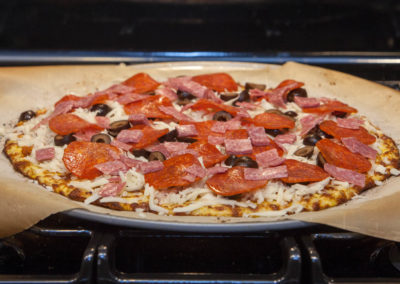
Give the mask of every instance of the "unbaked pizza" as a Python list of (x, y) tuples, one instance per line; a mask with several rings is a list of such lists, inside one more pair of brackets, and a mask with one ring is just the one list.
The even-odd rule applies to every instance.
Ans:
[(67, 94), (49, 107), (41, 104), (20, 114), (19, 121), (4, 128), (4, 151), (15, 170), (49, 190), (77, 201), (113, 209), (171, 215), (254, 217), (261, 216), (282, 216), (303, 211), (315, 211), (343, 204), (367, 189), (380, 185), (392, 175), (399, 175), (399, 151), (394, 141), (383, 133), (366, 118), (357, 113), (357, 107), (333, 98), (309, 97), (305, 84), (288, 78), (276, 86), (267, 86), (261, 82), (238, 82), (227, 73), (218, 73), (168, 78), (153, 78), (145, 73), (138, 73), (122, 82), (89, 94)]

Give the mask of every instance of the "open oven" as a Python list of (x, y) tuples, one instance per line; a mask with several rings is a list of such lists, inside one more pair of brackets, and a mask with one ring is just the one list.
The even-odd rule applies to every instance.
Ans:
[[(243, 1), (179, 0), (59, 1), (31, 0), (0, 1), (0, 66), (120, 63), (131, 64), (162, 61), (213, 60), (254, 62), (278, 64), (293, 61), (326, 67), (363, 77), (400, 90), (400, 5), (395, 1), (357, 1), (323, 0), (281, 1), (259, 0)], [(320, 225), (309, 225), (291, 229), (258, 230), (254, 232), (221, 232), (207, 233), (199, 231), (184, 232), (177, 230), (140, 228), (79, 218), (76, 214), (61, 213), (50, 217), (22, 233), (0, 240), (0, 283), (400, 283), (400, 244)]]

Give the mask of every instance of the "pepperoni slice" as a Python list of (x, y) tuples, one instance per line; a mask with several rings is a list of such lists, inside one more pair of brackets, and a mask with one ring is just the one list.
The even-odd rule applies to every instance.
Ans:
[[(141, 129), (143, 133), (143, 135), (139, 142), (135, 143), (128, 143), (133, 146), (132, 147), (131, 149), (141, 149), (150, 145), (156, 142), (158, 138), (168, 133), (169, 131), (168, 129), (164, 129), (158, 130), (153, 128), (149, 126), (146, 126)], [(139, 129), (142, 127), (140, 126), (135, 126), (130, 129)]]
[(369, 171), (371, 167), (371, 163), (365, 158), (360, 155), (351, 152), (347, 148), (332, 141), (328, 139), (322, 139), (316, 143), (316, 145), (322, 154), (323, 158), (325, 159), (327, 163), (332, 164), (338, 167), (356, 171), (361, 173), (365, 173)]
[(194, 143), (193, 143), (188, 146), (188, 149), (193, 149), (197, 151), (201, 156), (203, 159), (203, 163), (206, 168), (208, 168), (226, 159), (228, 156), (221, 153), (214, 145), (207, 143), (199, 141)]
[(212, 101), (205, 99), (200, 99), (195, 103), (190, 107), (190, 108), (194, 110), (200, 110), (207, 111), (208, 113), (220, 111), (222, 110), (227, 112), (231, 114), (232, 115), (236, 115), (238, 111), (238, 108), (228, 105), (222, 104)]
[(68, 113), (64, 114), (61, 114), (50, 119), (49, 124), (50, 129), (54, 132), (61, 135), (66, 135), (72, 133), (80, 132), (81, 131), (90, 129), (95, 130), (101, 130), (104, 129), (95, 124), (90, 123), (76, 115)]
[[(65, 166), (69, 171), (75, 175), (80, 178), (92, 179), (103, 174), (95, 168), (96, 165), (110, 161), (114, 160), (113, 156), (116, 154), (120, 153), (119, 152), (118, 148), (115, 147), (108, 144), (98, 143), (79, 141), (74, 141), (68, 145), (64, 151), (63, 160)], [(116, 153), (113, 155), (112, 151)]]
[(306, 163), (291, 159), (287, 159), (284, 163), (287, 167), (288, 177), (280, 179), (286, 183), (293, 183), (312, 182), (316, 182), (321, 181), (325, 179), (330, 176), (323, 169), (318, 166), (311, 164)]
[(288, 128), (290, 129), (295, 127), (295, 122), (289, 118), (285, 116), (273, 113), (262, 113), (258, 115), (256, 115), (253, 119), (253, 123), (257, 126), (261, 126), (267, 129), (281, 129)]
[(375, 142), (376, 141), (376, 137), (370, 134), (369, 133), (366, 129), (360, 126), (360, 128), (358, 129), (351, 129), (340, 127), (338, 126), (336, 122), (329, 120), (322, 122), (319, 126), (321, 130), (330, 135), (338, 139), (349, 137), (353, 137), (358, 139), (361, 142), (365, 144), (371, 144)]
[(124, 81), (122, 84), (129, 86), (134, 88), (134, 92), (139, 93), (144, 93), (152, 91), (156, 89), (160, 84), (147, 74), (145, 73), (138, 73)]
[(237, 129), (233, 130), (227, 130), (225, 133), (225, 139), (244, 139), (248, 138), (248, 133), (246, 129)]
[(225, 134), (224, 133), (220, 133), (214, 132), (211, 130), (212, 127), (216, 121), (210, 120), (206, 120), (208, 121), (196, 122), (181, 122), (181, 124), (194, 124), (198, 133), (198, 135), (192, 138), (194, 138), (198, 140), (207, 142), (209, 136), (222, 137), (224, 137)]
[(218, 92), (231, 91), (237, 91), (237, 84), (234, 80), (229, 74), (225, 73), (214, 73), (212, 74), (208, 74), (200, 75), (192, 77), (192, 80), (208, 88)]
[[(193, 165), (201, 166), (197, 158), (190, 154), (185, 154), (183, 155), (175, 156), (163, 162), (164, 166), (162, 170), (156, 172), (145, 174), (145, 182), (157, 189), (163, 189), (171, 187), (182, 186), (186, 186), (193, 183), (183, 178), (188, 174), (185, 170), (186, 169)], [(201, 178), (197, 177), (195, 180), (199, 180)]]
[(125, 113), (130, 114), (144, 114), (148, 118), (170, 119), (173, 116), (168, 115), (158, 109), (159, 106), (172, 106), (171, 101), (167, 97), (159, 95), (154, 95), (156, 96), (151, 96), (142, 100), (130, 103), (124, 106)]
[(277, 86), (275, 90), (278, 89), (282, 92), (283, 92), (283, 97), (285, 102), (287, 100), (287, 96), (291, 91), (302, 87), (303, 85), (304, 87), (304, 83), (289, 79), (283, 81)]
[(67, 95), (63, 96), (60, 100), (56, 102), (54, 106), (56, 107), (59, 104), (63, 102), (70, 101), (78, 101), (82, 99), (82, 97), (79, 97), (75, 95)]
[(334, 112), (334, 111), (348, 113), (356, 113), (358, 109), (351, 107), (344, 103), (334, 100), (336, 101), (330, 101), (324, 104), (317, 107), (305, 108), (302, 110), (306, 113), (311, 113), (328, 114)]
[(244, 167), (239, 166), (233, 167), (224, 173), (216, 174), (207, 180), (206, 183), (209, 188), (217, 194), (225, 196), (230, 196), (246, 192), (252, 191), (265, 186), (268, 182), (268, 180), (253, 181), (251, 180), (245, 180), (244, 175)]

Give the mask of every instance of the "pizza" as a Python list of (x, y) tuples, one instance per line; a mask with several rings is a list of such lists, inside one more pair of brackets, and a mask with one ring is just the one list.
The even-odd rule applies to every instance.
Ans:
[(266, 86), (264, 82), (238, 82), (229, 73), (213, 73), (165, 78), (154, 78), (142, 71), (105, 89), (87, 94), (67, 94), (48, 107), (45, 101), (27, 110), (3, 129), (4, 153), (16, 171), (47, 189), (76, 201), (117, 210), (154, 213), (160, 215), (219, 216), (238, 217), (283, 216), (304, 211), (316, 211), (343, 204), (368, 189), (382, 185), (391, 175), (399, 175), (399, 152), (394, 140), (386, 135), (365, 116), (358, 113), (357, 107), (335, 98), (309, 96), (306, 85), (295, 78), (285, 78), (275, 86)]

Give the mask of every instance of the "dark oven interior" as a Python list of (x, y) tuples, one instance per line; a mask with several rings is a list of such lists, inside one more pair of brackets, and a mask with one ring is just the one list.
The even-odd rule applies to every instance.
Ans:
[[(180, 60), (229, 60), (271, 63), (281, 63), (290, 60), (332, 68), (357, 75), (399, 89), (400, 75), (400, 6), (397, 1), (306, 1), (244, 1), (178, 0), (75, 1), (16, 0), (0, 2), (0, 66), (91, 63), (128, 63)], [(25, 232), (0, 240), (0, 283), (240, 283), (400, 283), (400, 256), (398, 243), (318, 225), (299, 229), (245, 233), (190, 233), (129, 228), (88, 221), (58, 213)]]

